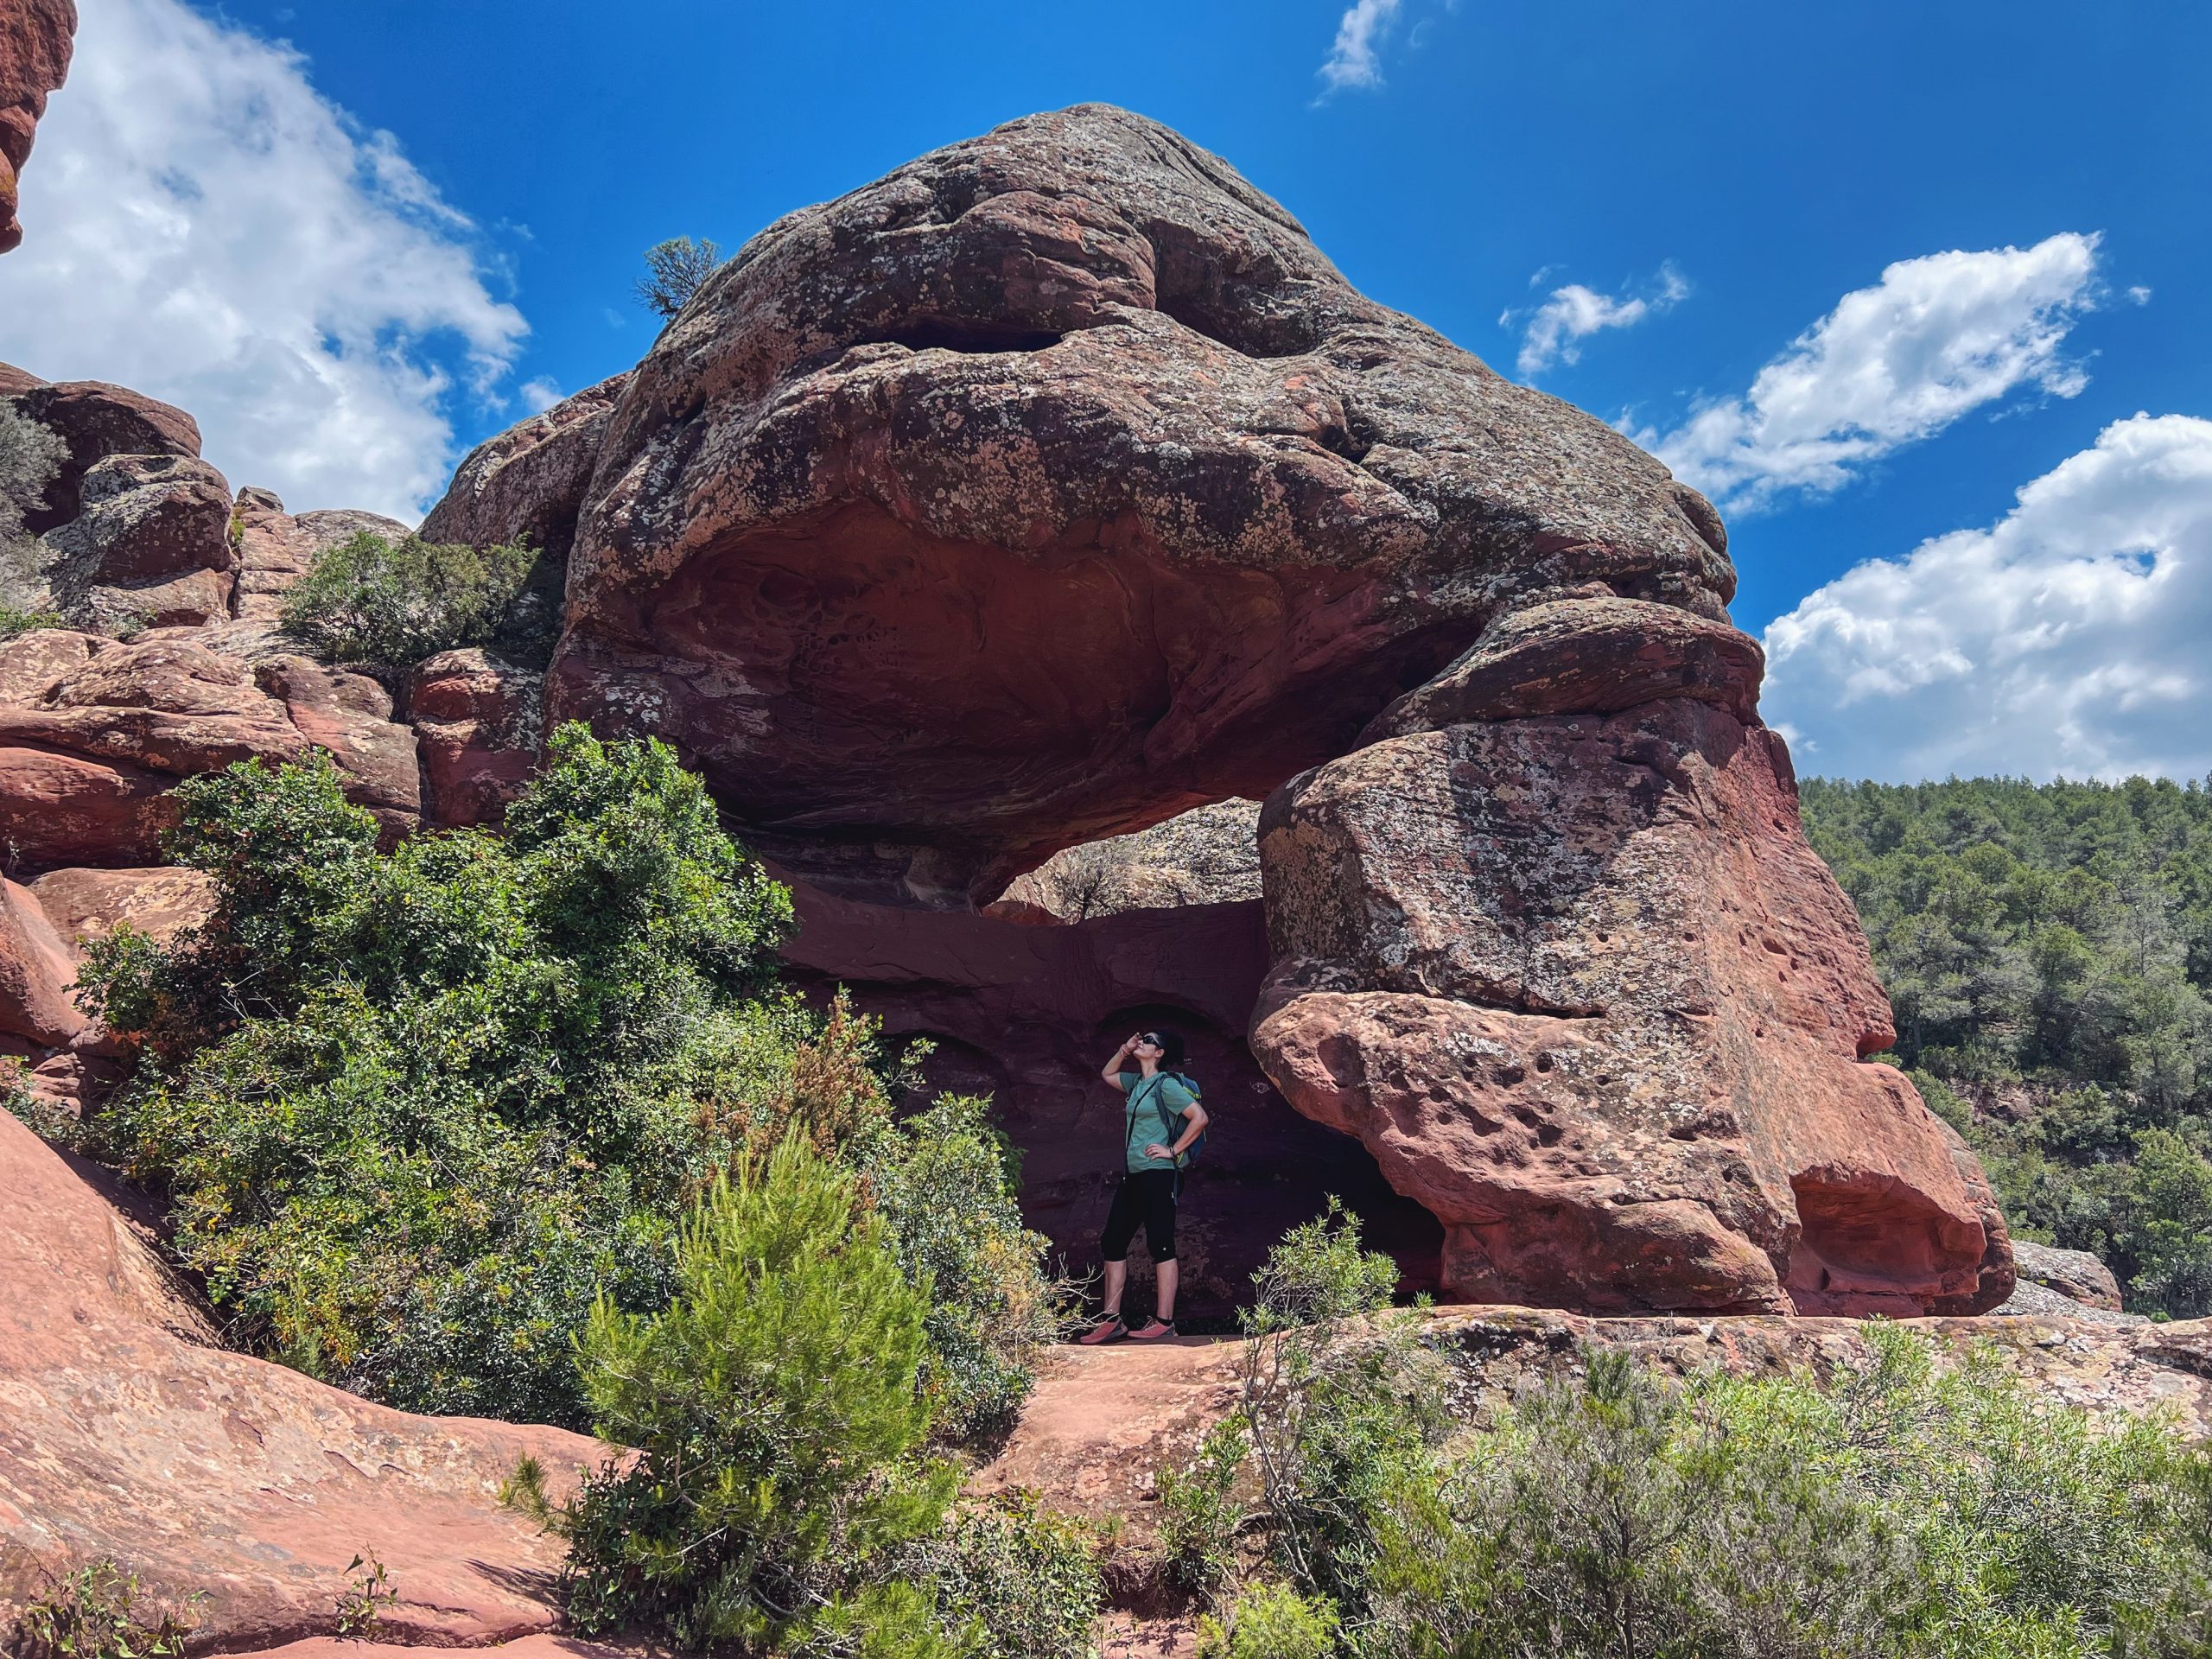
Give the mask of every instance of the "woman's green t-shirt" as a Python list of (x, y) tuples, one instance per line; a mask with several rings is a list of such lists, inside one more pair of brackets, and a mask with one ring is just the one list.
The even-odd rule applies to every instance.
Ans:
[(1173, 1160), (1146, 1157), (1144, 1148), (1152, 1143), (1172, 1147), (1184, 1132), (1183, 1116), (1196, 1102), (1196, 1097), (1178, 1078), (1161, 1071), (1147, 1079), (1141, 1072), (1125, 1071), (1118, 1075), (1125, 1094), (1126, 1171), (1132, 1173), (1154, 1169), (1171, 1170), (1178, 1166)]

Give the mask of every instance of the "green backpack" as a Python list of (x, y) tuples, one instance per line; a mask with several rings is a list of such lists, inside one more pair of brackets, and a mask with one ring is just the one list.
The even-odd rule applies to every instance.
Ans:
[[(1162, 1144), (1172, 1147), (1181, 1133), (1183, 1114), (1171, 1111), (1165, 1103), (1163, 1085), (1152, 1089), (1151, 1104), (1162, 1121), (1164, 1136)], [(1186, 1073), (1160, 1071), (1152, 1078), (1141, 1081), (1132, 1092), (1134, 1097), (1149, 1083), (1156, 1084), (1171, 1077), (1187, 1090), (1194, 1104), (1202, 1104), (1202, 1090), (1198, 1083)], [(1175, 1161), (1179, 1170), (1194, 1161), (1207, 1145), (1209, 1131), (1202, 1128), (1197, 1138)]]

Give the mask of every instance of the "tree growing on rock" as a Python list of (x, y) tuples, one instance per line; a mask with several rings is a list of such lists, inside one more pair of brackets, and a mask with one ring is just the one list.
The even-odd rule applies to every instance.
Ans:
[(633, 291), (639, 302), (664, 320), (675, 317), (721, 261), (720, 249), (714, 241), (685, 236), (663, 240), (645, 252), (648, 275), (635, 283)]

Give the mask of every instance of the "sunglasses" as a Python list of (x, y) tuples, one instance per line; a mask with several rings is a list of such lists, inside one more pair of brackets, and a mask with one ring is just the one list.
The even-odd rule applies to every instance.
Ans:
[(1164, 1042), (1160, 1035), (1155, 1033), (1146, 1033), (1141, 1034), (1138, 1039), (1139, 1045), (1157, 1047), (1165, 1047)]

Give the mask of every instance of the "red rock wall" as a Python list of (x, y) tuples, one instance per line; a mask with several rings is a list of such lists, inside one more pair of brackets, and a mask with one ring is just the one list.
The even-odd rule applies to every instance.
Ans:
[(15, 249), (22, 238), (22, 228), (17, 218), (18, 175), (32, 149), (37, 121), (44, 112), (48, 93), (64, 84), (70, 61), (78, 16), (73, 0), (0, 0), (0, 254)]

